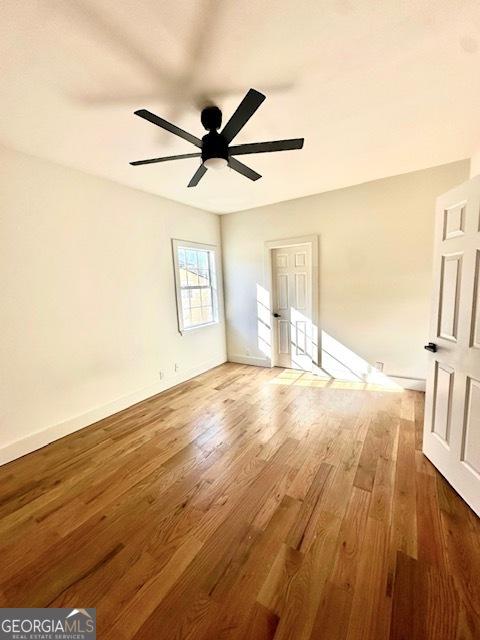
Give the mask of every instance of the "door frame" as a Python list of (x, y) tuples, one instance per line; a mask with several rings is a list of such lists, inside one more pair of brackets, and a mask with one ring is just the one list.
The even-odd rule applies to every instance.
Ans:
[(272, 254), (274, 249), (283, 248), (298, 245), (310, 245), (312, 262), (311, 275), (312, 308), (313, 342), (314, 344), (312, 369), (320, 366), (320, 353), (319, 302), (319, 239), (318, 235), (308, 235), (304, 236), (267, 241), (264, 244), (264, 287), (268, 294), (269, 305), (270, 307), (271, 351), (270, 357), (266, 356), (267, 366), (273, 367), (276, 366), (275, 359), (275, 352), (273, 346), (278, 340), (276, 323), (273, 322), (272, 310), (273, 284), (273, 273)]

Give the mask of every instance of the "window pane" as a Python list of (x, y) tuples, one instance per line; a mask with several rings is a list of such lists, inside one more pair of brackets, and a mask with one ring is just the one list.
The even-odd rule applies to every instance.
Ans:
[(202, 306), (202, 290), (200, 289), (193, 289), (191, 290), (190, 291), (190, 304), (192, 308), (194, 307), (198, 307)]
[(210, 286), (209, 275), (209, 271), (207, 270), (203, 270), (199, 269), (198, 271), (199, 279), (199, 284), (202, 286)]
[(179, 248), (178, 251), (178, 258), (179, 266), (181, 267), (185, 267), (186, 263), (185, 249), (181, 248)]
[(193, 249), (186, 249), (186, 258), (187, 266), (190, 268), (197, 268), (197, 251)]
[(206, 270), (208, 270), (208, 252), (206, 251), (198, 251), (197, 254), (198, 265), (199, 269)]
[(181, 292), (182, 304), (182, 308), (189, 308), (190, 304), (189, 299), (190, 301), (190, 294), (188, 289), (183, 289)]
[(199, 282), (198, 273), (197, 274), (197, 269), (192, 267), (188, 269), (187, 274), (187, 278), (188, 286), (198, 286)]
[(208, 289), (202, 289), (201, 292), (202, 306), (211, 306), (212, 302), (212, 297), (211, 290), (210, 288)]
[(192, 326), (191, 317), (191, 313), (189, 309), (184, 307), (183, 312), (183, 321), (184, 327), (188, 328), (188, 327)]
[(178, 265), (180, 277), (180, 286), (185, 286), (187, 283), (186, 260), (186, 254), (184, 248), (178, 248)]
[(185, 268), (186, 267), (179, 267), (180, 279), (180, 286), (182, 287), (187, 285), (187, 272)]
[(191, 313), (191, 323), (192, 325), (201, 324), (203, 323), (202, 308), (200, 307), (196, 307), (198, 308), (192, 308)]
[(212, 308), (210, 307), (202, 307), (202, 314), (203, 322), (209, 322), (213, 321), (213, 315)]

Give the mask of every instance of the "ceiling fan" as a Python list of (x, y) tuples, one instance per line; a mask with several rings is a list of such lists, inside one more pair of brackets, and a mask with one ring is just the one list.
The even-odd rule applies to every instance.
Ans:
[(129, 164), (135, 166), (188, 158), (201, 157), (202, 162), (187, 186), (195, 188), (208, 169), (218, 169), (228, 165), (237, 172), (254, 181), (260, 179), (261, 175), (236, 159), (234, 156), (247, 154), (302, 149), (304, 138), (243, 144), (230, 146), (231, 142), (252, 116), (265, 99), (265, 95), (251, 88), (245, 96), (223, 129), (219, 132), (222, 122), (222, 111), (216, 106), (206, 106), (201, 113), (201, 122), (208, 133), (201, 139), (172, 124), (160, 117), (145, 109), (137, 110), (135, 114), (164, 129), (188, 141), (201, 150), (200, 152), (135, 161)]

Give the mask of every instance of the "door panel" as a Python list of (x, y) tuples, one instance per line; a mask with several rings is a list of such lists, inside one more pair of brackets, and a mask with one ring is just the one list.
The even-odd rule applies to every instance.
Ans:
[(277, 274), (277, 307), (279, 311), (286, 311), (288, 308), (289, 295), (288, 278), (287, 274)]
[(286, 254), (282, 253), (278, 253), (276, 256), (276, 266), (282, 268), (286, 268), (288, 265), (288, 257)]
[(438, 336), (451, 340), (457, 341), (458, 314), (459, 294), (461, 282), (461, 276), (462, 254), (442, 255), (441, 280), (441, 287)]
[(306, 353), (306, 330), (307, 330), (305, 321), (297, 320), (295, 323), (295, 335), (296, 355), (302, 355)]
[(474, 292), (472, 308), (472, 317), (471, 346), (480, 350), (480, 250), (478, 250), (476, 254), (475, 280), (474, 287)]
[(278, 327), (278, 350), (279, 354), (289, 356), (290, 350), (289, 327), (289, 322), (284, 320), (279, 320)]
[(472, 378), (468, 378), (467, 383), (467, 408), (465, 420), (463, 459), (480, 477), (480, 381)]
[(446, 208), (444, 212), (444, 229), (443, 240), (450, 239), (463, 234), (465, 231), (465, 201), (450, 208)]
[(305, 267), (306, 265), (306, 251), (303, 252), (295, 253), (295, 266), (298, 267)]
[(276, 347), (276, 352), (272, 353), (273, 363), (279, 366), (301, 369), (310, 371), (312, 367), (312, 297), (312, 253), (310, 244), (296, 245), (272, 250), (273, 311), (279, 315), (274, 325), (276, 337), (273, 342)]
[(434, 388), (434, 418), (432, 422), (433, 432), (439, 436), (448, 446), (449, 442), (449, 434), (451, 418), (452, 397), (454, 373), (452, 369), (436, 362), (436, 378)]
[(431, 354), (428, 368), (423, 449), (427, 456), (476, 513), (480, 515), (480, 321), (479, 317), (480, 263), (480, 177), (476, 177), (437, 199), (435, 235), (434, 275), (430, 340), (437, 344), (437, 352)]
[(297, 310), (305, 310), (306, 306), (307, 284), (307, 273), (295, 273), (295, 305)]

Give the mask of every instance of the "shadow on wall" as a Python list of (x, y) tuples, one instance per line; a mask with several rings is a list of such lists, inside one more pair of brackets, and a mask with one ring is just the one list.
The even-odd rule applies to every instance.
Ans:
[[(302, 386), (365, 390), (403, 391), (402, 387), (350, 349), (323, 330), (320, 333), (320, 349), (318, 349), (319, 339), (318, 328), (307, 318), (294, 308), (290, 306), (289, 315), (290, 350), (292, 365), (292, 370), (286, 370), (273, 380), (271, 384), (293, 384)], [(270, 294), (265, 288), (257, 283), (257, 338), (258, 348), (267, 358), (271, 359), (273, 338), (272, 325), (272, 314)], [(305, 372), (305, 361), (311, 362), (312, 371)], [(315, 362), (315, 353), (320, 353), (320, 363)]]

